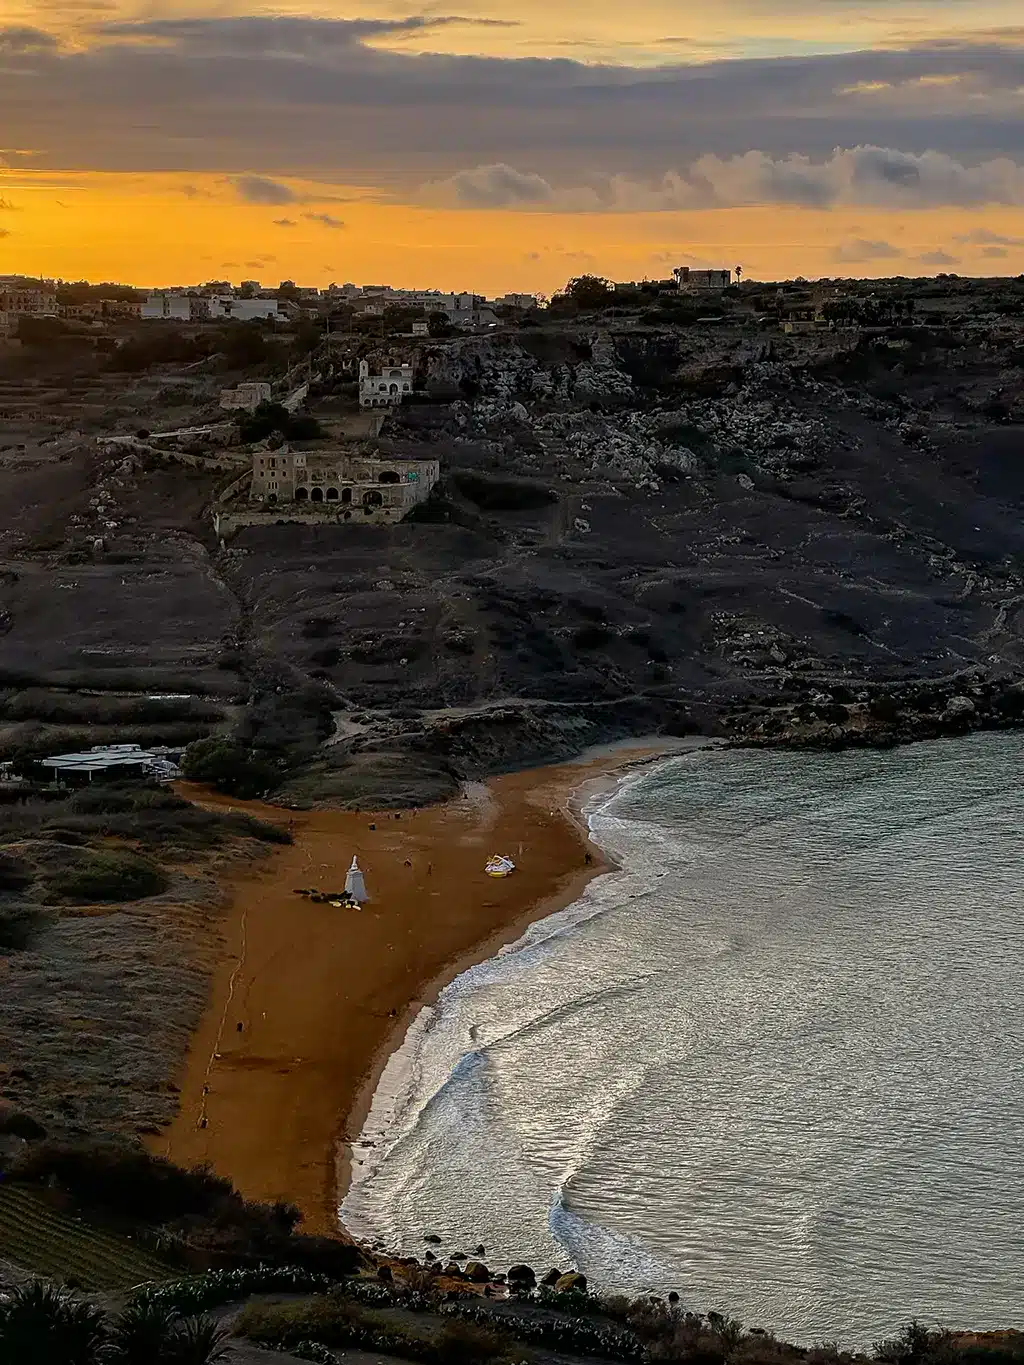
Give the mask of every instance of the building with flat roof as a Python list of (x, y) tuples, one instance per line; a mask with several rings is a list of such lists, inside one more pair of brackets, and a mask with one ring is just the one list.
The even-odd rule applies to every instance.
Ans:
[(690, 292), (716, 291), (724, 289), (732, 283), (732, 269), (693, 269), (687, 266), (675, 268), (672, 273), (680, 290)]

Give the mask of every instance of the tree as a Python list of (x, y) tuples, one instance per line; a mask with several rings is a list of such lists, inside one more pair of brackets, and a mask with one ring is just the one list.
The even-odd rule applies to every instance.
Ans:
[(66, 1292), (36, 1280), (14, 1290), (0, 1305), (0, 1359), (25, 1365), (98, 1365), (105, 1335), (103, 1312), (89, 1304), (80, 1302)]
[(610, 302), (614, 295), (613, 287), (607, 279), (593, 275), (581, 275), (570, 280), (563, 291), (565, 296), (570, 299), (581, 309), (596, 309), (604, 307)]
[(236, 741), (211, 738), (197, 741), (187, 747), (182, 762), (182, 770), (185, 777), (191, 780), (211, 785), (218, 791), (244, 799), (250, 799), (260, 796), (280, 783), (281, 775), (275, 765), (258, 755), (255, 751)]

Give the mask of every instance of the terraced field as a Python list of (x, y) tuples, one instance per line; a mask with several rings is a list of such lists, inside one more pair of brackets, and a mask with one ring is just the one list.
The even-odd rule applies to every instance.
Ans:
[(54, 1210), (37, 1194), (23, 1187), (0, 1184), (0, 1257), (41, 1275), (71, 1282), (82, 1288), (95, 1291), (113, 1291), (130, 1288), (143, 1282), (173, 1278), (180, 1273), (128, 1240), (96, 1229), (83, 1222)]

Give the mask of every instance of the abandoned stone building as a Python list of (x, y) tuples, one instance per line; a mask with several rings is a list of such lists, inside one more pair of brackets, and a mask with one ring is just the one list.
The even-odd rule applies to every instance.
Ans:
[(296, 451), (283, 447), (275, 451), (261, 450), (254, 453), (250, 500), (278, 513), (298, 514), (298, 519), (352, 521), (374, 524), (400, 521), (414, 505), (425, 500), (439, 478), (438, 460), (377, 458), (364, 454), (353, 454), (338, 450)]

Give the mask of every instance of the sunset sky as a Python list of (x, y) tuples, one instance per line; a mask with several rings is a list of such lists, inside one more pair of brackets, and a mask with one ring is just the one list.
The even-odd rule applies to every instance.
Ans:
[(440, 0), (419, 4), (380, 0), (0, 0), (0, 271), (156, 285), (218, 279), (376, 282), (408, 287), (552, 291), (574, 274), (593, 272), (620, 279), (666, 275), (674, 264), (742, 266), (747, 278), (850, 275), (1013, 274), (1024, 272), (1024, 4), (1019, 0), (732, 0), (690, 6), (678, 0)]

